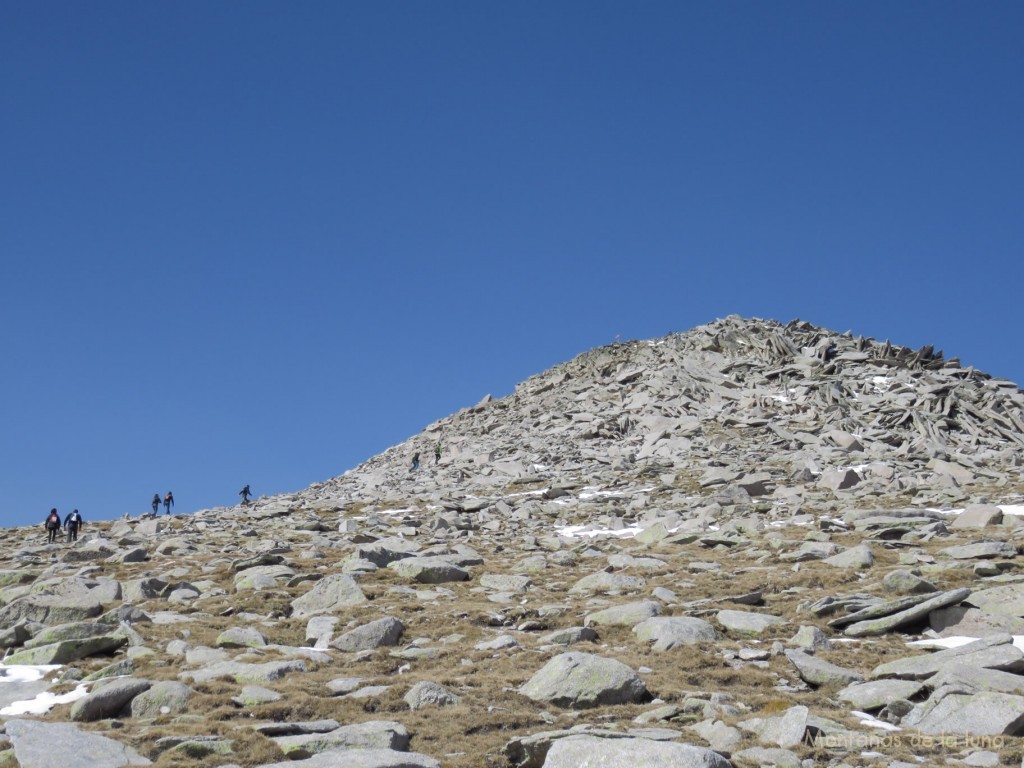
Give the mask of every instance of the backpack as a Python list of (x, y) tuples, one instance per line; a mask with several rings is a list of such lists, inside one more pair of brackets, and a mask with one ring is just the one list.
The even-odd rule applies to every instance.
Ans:
[(47, 520), (46, 524), (48, 528), (55, 528), (60, 527), (60, 516), (54, 513), (51, 513)]
[(76, 526), (80, 523), (80, 515), (76, 510), (71, 515), (69, 519), (69, 524)]

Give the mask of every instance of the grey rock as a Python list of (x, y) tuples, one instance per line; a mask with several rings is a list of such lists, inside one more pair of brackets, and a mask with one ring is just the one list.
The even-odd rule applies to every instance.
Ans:
[(184, 671), (179, 674), (179, 678), (193, 681), (199, 683), (225, 676), (231, 677), (240, 684), (266, 685), (273, 682), (288, 674), (306, 671), (307, 667), (304, 661), (297, 660), (253, 664), (241, 662), (225, 661), (217, 662), (198, 670)]
[(341, 748), (318, 753), (306, 759), (264, 764), (256, 768), (441, 768), (441, 764), (431, 757), (417, 753), (375, 748), (361, 748), (357, 749)]
[(636, 768), (713, 768), (731, 768), (730, 763), (720, 755), (712, 750), (692, 745), (638, 738), (601, 738), (589, 735), (575, 735), (557, 739), (549, 748), (542, 768), (619, 768), (626, 765)]
[(717, 631), (708, 623), (700, 619), (691, 617), (652, 617), (634, 626), (633, 631), (640, 641), (654, 643), (651, 647), (654, 651), (667, 651), (681, 646), (698, 644), (704, 642), (713, 642), (719, 639)]
[(886, 591), (901, 594), (921, 594), (937, 592), (937, 587), (912, 571), (900, 569), (887, 573), (883, 579), (883, 587)]
[(401, 559), (390, 563), (387, 567), (402, 577), (419, 583), (432, 584), (465, 581), (469, 579), (469, 573), (462, 568), (443, 557), (430, 556)]
[(217, 647), (226, 648), (230, 648), (263, 647), (267, 645), (267, 638), (263, 633), (252, 627), (234, 627), (225, 631), (218, 636), (215, 643)]
[(427, 707), (440, 707), (456, 705), (460, 703), (460, 697), (442, 686), (428, 681), (422, 681), (415, 684), (406, 694), (403, 698), (412, 710)]
[(131, 713), (134, 718), (151, 718), (159, 715), (176, 714), (187, 711), (189, 700), (194, 692), (190, 687), (175, 681), (162, 681), (154, 683), (146, 690), (134, 697), (131, 701)]
[(1016, 549), (1011, 543), (998, 541), (987, 541), (970, 544), (952, 546), (940, 550), (940, 554), (950, 558), (959, 560), (968, 559), (1013, 558), (1016, 554)]
[(516, 575), (502, 574), (482, 574), (479, 579), (479, 583), (483, 588), (494, 591), (511, 593), (516, 594), (524, 592), (530, 587), (532, 581), (529, 577)]
[(317, 733), (277, 737), (273, 740), (293, 761), (316, 754), (343, 747), (347, 749), (385, 749), (403, 751), (409, 747), (409, 733), (403, 724), (393, 721), (370, 721), (362, 723), (342, 726), (326, 733)]
[[(767, 768), (802, 768), (804, 764), (800, 757), (791, 751), (780, 748), (751, 747), (733, 752), (731, 756), (743, 765), (755, 765)], [(894, 764), (890, 763), (888, 768), (897, 768)]]
[(834, 567), (841, 568), (862, 569), (871, 567), (874, 562), (874, 555), (870, 547), (864, 543), (850, 548), (825, 559), (824, 563)]
[(3, 662), (8, 665), (36, 665), (65, 664), (92, 656), (110, 653), (127, 644), (127, 637), (123, 634), (107, 634), (76, 640), (68, 640), (26, 649), (9, 655)]
[(569, 590), (570, 594), (619, 594), (637, 591), (645, 586), (646, 582), (643, 578), (616, 573), (609, 573), (601, 571), (584, 577), (576, 582)]
[(1010, 583), (975, 591), (964, 601), (992, 615), (1015, 617), (1019, 618), (1024, 617), (1024, 583)]
[(802, 625), (795, 635), (787, 641), (789, 645), (796, 646), (807, 651), (830, 650), (832, 646), (828, 638), (822, 630), (816, 626), (806, 625)]
[(782, 715), (776, 717), (762, 718), (753, 718), (741, 721), (738, 724), (741, 729), (755, 734), (762, 743), (768, 743), (784, 748), (795, 747), (803, 742), (807, 728), (808, 718), (808, 710), (806, 706), (794, 706), (785, 711)]
[(609, 626), (634, 626), (645, 620), (658, 615), (661, 611), (661, 605), (654, 601), (642, 601), (612, 607), (589, 614), (585, 618), (584, 625)]
[(563, 629), (556, 630), (543, 636), (538, 639), (539, 645), (570, 645), (581, 642), (594, 642), (597, 638), (597, 634), (591, 627), (571, 627)]
[(87, 695), (73, 703), (70, 712), (70, 720), (78, 722), (93, 721), (117, 716), (129, 705), (134, 698), (150, 688), (152, 683), (150, 681), (132, 678), (117, 678), (95, 688)]
[(971, 594), (969, 587), (941, 593), (914, 606), (890, 615), (877, 619), (858, 622), (850, 625), (843, 631), (848, 637), (859, 637), (880, 635), (898, 628), (926, 619), (931, 611), (959, 603)]
[(293, 617), (300, 618), (316, 614), (331, 613), (343, 608), (363, 604), (367, 599), (358, 585), (350, 576), (343, 574), (331, 574), (316, 583), (308, 592), (292, 601)]
[(9, 719), (4, 724), (6, 734), (10, 741), (20, 768), (52, 768), (57, 765), (63, 768), (118, 768), (135, 765), (152, 765), (151, 761), (128, 746), (98, 733), (80, 730), (74, 725), (67, 723), (54, 723), (23, 719)]
[(1009, 672), (955, 663), (945, 663), (936, 674), (926, 680), (926, 684), (934, 690), (946, 686), (954, 686), (961, 689), (967, 688), (979, 691), (991, 691), (1024, 695), (1024, 676)]
[(934, 610), (928, 616), (929, 626), (941, 636), (964, 636), (980, 638), (998, 634), (1024, 635), (1024, 619), (1013, 615), (998, 614), (972, 607), (965, 602), (960, 605)]
[(748, 637), (756, 637), (762, 634), (771, 627), (786, 624), (785, 620), (777, 616), (755, 612), (728, 610), (721, 610), (716, 615), (717, 621), (728, 631), (737, 635)]
[(963, 694), (951, 689), (944, 689), (950, 691), (944, 695), (938, 693), (926, 703), (915, 708), (904, 718), (903, 723), (927, 734), (947, 734), (951, 733), (974, 736), (1019, 735), (1024, 731), (1024, 697), (1004, 693), (984, 691)]
[(894, 679), (884, 679), (871, 681), (854, 683), (837, 692), (836, 697), (850, 704), (853, 709), (869, 712), (881, 709), (890, 702), (897, 699), (909, 699), (915, 696), (925, 688), (924, 683), (914, 681)]
[(721, 720), (706, 719), (686, 727), (694, 732), (710, 745), (713, 750), (727, 753), (731, 752), (742, 743), (743, 739), (742, 733), (736, 728), (728, 725)]
[(521, 694), (533, 700), (549, 703), (560, 707), (577, 709), (605, 705), (641, 702), (648, 697), (646, 687), (634, 671), (619, 661), (590, 654), (575, 652), (566, 652), (553, 658), (518, 690)]
[(330, 643), (330, 647), (349, 652), (355, 652), (375, 649), (381, 647), (397, 645), (405, 629), (401, 621), (393, 617), (386, 617), (352, 629), (341, 635)]
[(786, 650), (785, 655), (796, 668), (802, 680), (813, 686), (834, 685), (846, 685), (863, 680), (863, 676), (854, 671), (843, 668), (800, 650)]
[(1014, 672), (1024, 671), (1024, 653), (1013, 645), (1012, 637), (1008, 635), (999, 635), (977, 640), (955, 648), (942, 650), (934, 653), (901, 658), (880, 665), (874, 668), (870, 674), (871, 679), (891, 677), (913, 680), (923, 680), (930, 677), (949, 664), (960, 664), (973, 667)]
[[(239, 695), (232, 697), (232, 701), (239, 706), (245, 707), (249, 707), (281, 700), (283, 698), (281, 694), (273, 690), (260, 686), (244, 685)], [(337, 727), (337, 722), (334, 727)]]
[(962, 513), (957, 516), (950, 526), (954, 530), (985, 528), (999, 525), (1003, 520), (1003, 512), (998, 506), (985, 504), (973, 504), (966, 507)]

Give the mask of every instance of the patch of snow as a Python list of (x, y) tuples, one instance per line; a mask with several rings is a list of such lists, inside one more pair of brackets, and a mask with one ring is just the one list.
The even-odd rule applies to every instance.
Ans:
[(58, 695), (48, 691), (38, 694), (34, 699), (15, 702), (8, 706), (0, 709), (0, 716), (13, 716), (29, 714), (40, 715), (45, 714), (55, 705), (73, 702), (84, 697), (88, 694), (89, 684), (81, 683), (73, 691)]
[(0, 684), (7, 682), (33, 682), (41, 679), (50, 672), (60, 668), (61, 665), (5, 665), (0, 662)]
[(578, 538), (587, 537), (591, 538), (602, 535), (608, 535), (620, 538), (628, 538), (636, 536), (642, 529), (638, 526), (632, 526), (617, 530), (595, 528), (585, 525), (573, 525), (560, 528), (556, 528), (556, 534), (568, 538)]
[(901, 731), (902, 729), (897, 726), (887, 722), (879, 720), (869, 714), (859, 711), (853, 710), (852, 714), (860, 718), (860, 724), (866, 726), (891, 731)]
[(972, 637), (955, 636), (949, 637), (939, 637), (907, 642), (906, 646), (911, 647), (929, 649), (947, 649), (959, 647), (975, 641), (979, 638)]
[(1005, 515), (1024, 516), (1024, 505), (1016, 504), (1018, 505), (997, 505)]

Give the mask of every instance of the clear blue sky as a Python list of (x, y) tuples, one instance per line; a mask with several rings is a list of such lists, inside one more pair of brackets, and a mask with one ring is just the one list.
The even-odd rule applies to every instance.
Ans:
[(993, 375), (1024, 381), (1020, 336), (1024, 238), (1024, 4), (1017, 2), (252, 2), (0, 2), (0, 315), (2, 319), (0, 524), (40, 523), (49, 507), (80, 508), (88, 521), (144, 512), (153, 494), (174, 490), (180, 513), (233, 502), (246, 482), (259, 494), (293, 491), (341, 473), (489, 393), (500, 397), (528, 376), (612, 340), (661, 336), (731, 314), (810, 322), (915, 347), (930, 343)]

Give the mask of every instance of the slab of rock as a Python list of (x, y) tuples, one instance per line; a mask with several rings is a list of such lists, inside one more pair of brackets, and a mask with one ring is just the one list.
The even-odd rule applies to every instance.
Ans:
[(743, 739), (742, 733), (737, 728), (730, 726), (721, 720), (707, 719), (687, 726), (687, 729), (693, 731), (711, 746), (715, 751), (727, 753), (731, 752), (742, 743)]
[(461, 701), (460, 697), (444, 687), (430, 681), (422, 681), (415, 684), (406, 694), (403, 698), (412, 710), (428, 707), (440, 707), (457, 705)]
[(559, 707), (578, 709), (606, 705), (641, 702), (648, 698), (647, 689), (634, 670), (617, 660), (579, 652), (566, 652), (553, 658), (518, 690), (521, 694), (533, 700), (552, 704)]
[(776, 717), (747, 719), (737, 723), (741, 729), (753, 733), (763, 743), (774, 744), (783, 748), (795, 747), (803, 742), (807, 728), (809, 712), (807, 706), (794, 706), (785, 711), (782, 715)]
[(217, 662), (198, 670), (189, 670), (179, 673), (179, 679), (190, 679), (196, 682), (204, 682), (224, 676), (230, 676), (237, 682), (241, 684), (266, 685), (275, 681), (288, 674), (307, 671), (307, 664), (301, 660), (291, 660), (253, 664), (241, 662), (225, 661)]
[(103, 606), (97, 598), (86, 593), (78, 595), (62, 595), (38, 594), (17, 598), (0, 608), (0, 626), (7, 627), (23, 620), (49, 625), (83, 622), (100, 615), (103, 611)]
[(932, 611), (928, 616), (929, 626), (941, 636), (964, 636), (980, 638), (998, 634), (1024, 635), (1024, 619), (1014, 615), (996, 614), (970, 606), (969, 601), (979, 593), (975, 593), (969, 599), (960, 605)]
[(120, 768), (124, 766), (149, 765), (153, 763), (127, 745), (94, 732), (84, 731), (69, 723), (53, 723), (24, 719), (9, 719), (3, 724), (20, 768), (52, 768), (57, 765), (63, 768)]
[(928, 734), (953, 734), (973, 736), (1020, 735), (1024, 730), (1024, 697), (1005, 693), (985, 691), (970, 693), (960, 693), (954, 688), (946, 688), (936, 692), (932, 699), (914, 708), (900, 723)]
[(851, 683), (863, 681), (863, 676), (854, 671), (843, 668), (801, 650), (786, 650), (785, 655), (796, 668), (802, 680), (807, 683), (819, 687), (825, 685), (847, 685)]
[(938, 591), (936, 586), (912, 571), (903, 569), (899, 569), (886, 574), (882, 581), (883, 587), (886, 591), (904, 595), (933, 593)]
[(951, 664), (960, 664), (972, 667), (1017, 672), (1024, 671), (1024, 652), (1014, 646), (1012, 635), (997, 635), (987, 638), (983, 638), (959, 647), (939, 651), (934, 653), (902, 658), (882, 664), (874, 668), (870, 674), (870, 678), (875, 679), (891, 677), (912, 680), (925, 680)]
[(727, 631), (741, 636), (756, 637), (771, 627), (786, 624), (785, 619), (773, 615), (754, 612), (729, 610), (721, 610), (716, 615), (716, 619)]
[(998, 525), (1003, 522), (1003, 512), (997, 505), (976, 504), (967, 506), (954, 520), (949, 527), (953, 529), (973, 529), (990, 527)]
[(225, 631), (218, 636), (215, 643), (216, 647), (227, 648), (240, 648), (253, 647), (251, 648), (263, 647), (267, 645), (267, 639), (265, 635), (254, 627), (234, 627)]
[(917, 681), (893, 679), (882, 679), (865, 682), (854, 683), (837, 692), (837, 698), (850, 704), (852, 708), (861, 711), (869, 712), (881, 709), (893, 701), (899, 699), (909, 699), (917, 694), (925, 688), (925, 684)]
[(528, 577), (519, 575), (499, 574), (482, 574), (477, 582), (486, 589), (501, 592), (506, 592), (516, 594), (526, 591), (532, 585), (532, 580)]
[(538, 644), (543, 645), (569, 645), (581, 642), (594, 642), (597, 638), (597, 634), (592, 628), (586, 627), (571, 627), (563, 629), (556, 630), (543, 636), (538, 639)]
[(425, 556), (423, 557), (412, 557), (394, 561), (386, 566), (404, 578), (420, 583), (431, 584), (466, 581), (470, 578), (469, 573), (465, 570), (444, 557), (436, 556)]
[(667, 766), (674, 768), (732, 768), (728, 760), (712, 750), (692, 745), (638, 738), (601, 738), (589, 735), (574, 735), (555, 740), (548, 751), (542, 768), (620, 768), (627, 765), (633, 768), (663, 768)]
[(636, 591), (644, 587), (647, 583), (643, 578), (616, 573), (609, 573), (601, 571), (584, 577), (576, 582), (568, 591), (572, 594), (619, 594)]
[(175, 681), (160, 681), (152, 684), (150, 688), (140, 693), (131, 700), (131, 713), (134, 718), (151, 718), (160, 715), (177, 714), (187, 711), (189, 700), (194, 692), (189, 686)]
[(292, 759), (296, 760), (343, 747), (348, 750), (357, 749), (383, 749), (403, 751), (409, 747), (409, 733), (403, 724), (393, 721), (370, 721), (361, 723), (342, 726), (326, 733), (315, 733), (277, 737), (272, 740)]
[(657, 616), (661, 613), (661, 605), (654, 601), (640, 601), (611, 607), (587, 615), (584, 622), (586, 626), (634, 626), (652, 617)]
[(122, 633), (95, 636), (79, 640), (68, 640), (27, 649), (10, 654), (3, 662), (8, 665), (38, 665), (65, 664), (92, 656), (110, 653), (127, 644), (127, 637)]
[(396, 645), (404, 632), (405, 628), (401, 621), (393, 617), (386, 617), (352, 629), (330, 642), (330, 647), (349, 652), (355, 652)]
[(134, 698), (150, 688), (152, 684), (149, 680), (130, 678), (114, 678), (99, 687), (95, 688), (87, 695), (73, 703), (70, 712), (70, 720), (78, 722), (88, 722), (117, 716), (129, 705)]
[(330, 750), (316, 754), (306, 759), (264, 764), (256, 768), (441, 768), (441, 764), (436, 760), (420, 753), (398, 751), (389, 749), (366, 748), (354, 749), (344, 748)]
[(862, 569), (871, 567), (874, 562), (874, 555), (869, 546), (865, 544), (861, 544), (850, 548), (830, 557), (826, 558), (823, 562), (828, 565), (839, 568)]
[(940, 550), (940, 554), (950, 558), (959, 560), (970, 559), (1011, 558), (1016, 557), (1016, 548), (1008, 542), (994, 541), (987, 541), (948, 547)]
[(993, 615), (1024, 618), (1024, 583), (1009, 583), (973, 592), (965, 602)]
[(682, 646), (715, 641), (719, 639), (718, 633), (708, 622), (692, 617), (652, 617), (638, 624), (633, 628), (633, 632), (642, 642), (653, 642), (652, 651), (666, 651)]
[(317, 614), (331, 613), (343, 608), (361, 604), (368, 601), (359, 586), (350, 576), (343, 574), (331, 574), (316, 583), (308, 592), (292, 601), (292, 618), (300, 618)]
[(851, 637), (860, 637), (880, 635), (909, 624), (925, 620), (931, 611), (960, 603), (972, 593), (968, 587), (941, 593), (911, 607), (893, 614), (876, 619), (857, 622), (845, 628), (844, 634)]

